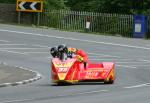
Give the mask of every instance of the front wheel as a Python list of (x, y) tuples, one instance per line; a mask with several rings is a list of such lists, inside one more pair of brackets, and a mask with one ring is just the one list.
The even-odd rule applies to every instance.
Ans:
[(113, 84), (115, 82), (113, 81), (106, 81), (108, 82), (104, 81), (104, 84)]

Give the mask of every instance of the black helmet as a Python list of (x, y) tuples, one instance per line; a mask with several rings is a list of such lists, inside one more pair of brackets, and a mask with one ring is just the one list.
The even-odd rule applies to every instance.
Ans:
[(54, 57), (56, 57), (58, 53), (57, 48), (56, 47), (52, 47), (50, 50), (51, 55)]
[(68, 50), (66, 45), (59, 45), (58, 48), (58, 52), (67, 53), (67, 49)]

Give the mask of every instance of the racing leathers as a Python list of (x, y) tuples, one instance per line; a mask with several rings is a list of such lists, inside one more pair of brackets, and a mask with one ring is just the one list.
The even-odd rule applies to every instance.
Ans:
[(79, 62), (84, 63), (84, 67), (86, 67), (86, 64), (88, 60), (88, 57), (86, 53), (84, 53), (86, 52), (81, 49), (73, 48), (68, 48), (68, 53), (72, 53), (76, 55), (75, 56)]

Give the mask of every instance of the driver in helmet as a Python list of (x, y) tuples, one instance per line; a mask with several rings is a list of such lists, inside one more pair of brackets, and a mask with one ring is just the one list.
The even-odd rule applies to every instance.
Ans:
[(68, 57), (72, 57), (73, 55), (74, 54), (79, 62), (87, 62), (88, 61), (88, 57), (85, 52), (86, 51), (84, 51), (81, 49), (74, 48), (72, 47), (68, 47), (65, 45), (59, 45), (58, 48), (58, 52), (62, 53), (66, 53)]
[(85, 69), (87, 64), (88, 58), (88, 57), (86, 53), (84, 53), (86, 52), (81, 49), (74, 48), (72, 47), (68, 47), (65, 45), (59, 45), (58, 48), (58, 52), (60, 47), (64, 49), (60, 49), (64, 51), (63, 52), (67, 54), (68, 57), (73, 57), (73, 54), (75, 56), (80, 63), (84, 63), (84, 65)]
[(51, 53), (53, 57), (58, 57), (63, 53), (67, 54), (68, 57), (72, 57), (74, 54), (75, 56), (79, 62), (84, 63), (86, 66), (87, 60), (88, 62), (88, 57), (86, 53), (84, 53), (86, 52), (81, 49), (79, 49), (71, 47), (67, 47), (66, 45), (62, 44), (63, 45), (58, 45), (57, 49), (56, 47), (51, 48)]
[(52, 47), (50, 50), (50, 52), (53, 58), (55, 58), (59, 57), (59, 53), (58, 52), (57, 47)]
[(62, 45), (58, 45), (58, 49), (57, 47), (58, 52), (63, 53), (68, 53), (66, 52), (67, 50), (67, 46), (63, 44)]

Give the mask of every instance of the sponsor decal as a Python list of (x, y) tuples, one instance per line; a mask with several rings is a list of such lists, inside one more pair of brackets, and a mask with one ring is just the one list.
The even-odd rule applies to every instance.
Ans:
[(94, 78), (98, 76), (99, 74), (100, 73), (96, 71), (92, 71), (90, 72), (86, 72), (86, 77), (89, 78)]
[(58, 72), (65, 73), (68, 71), (68, 68), (58, 68)]
[(55, 62), (54, 65), (56, 68), (62, 68), (60, 67), (64, 68), (68, 68), (72, 66), (73, 62), (72, 61), (70, 62)]

